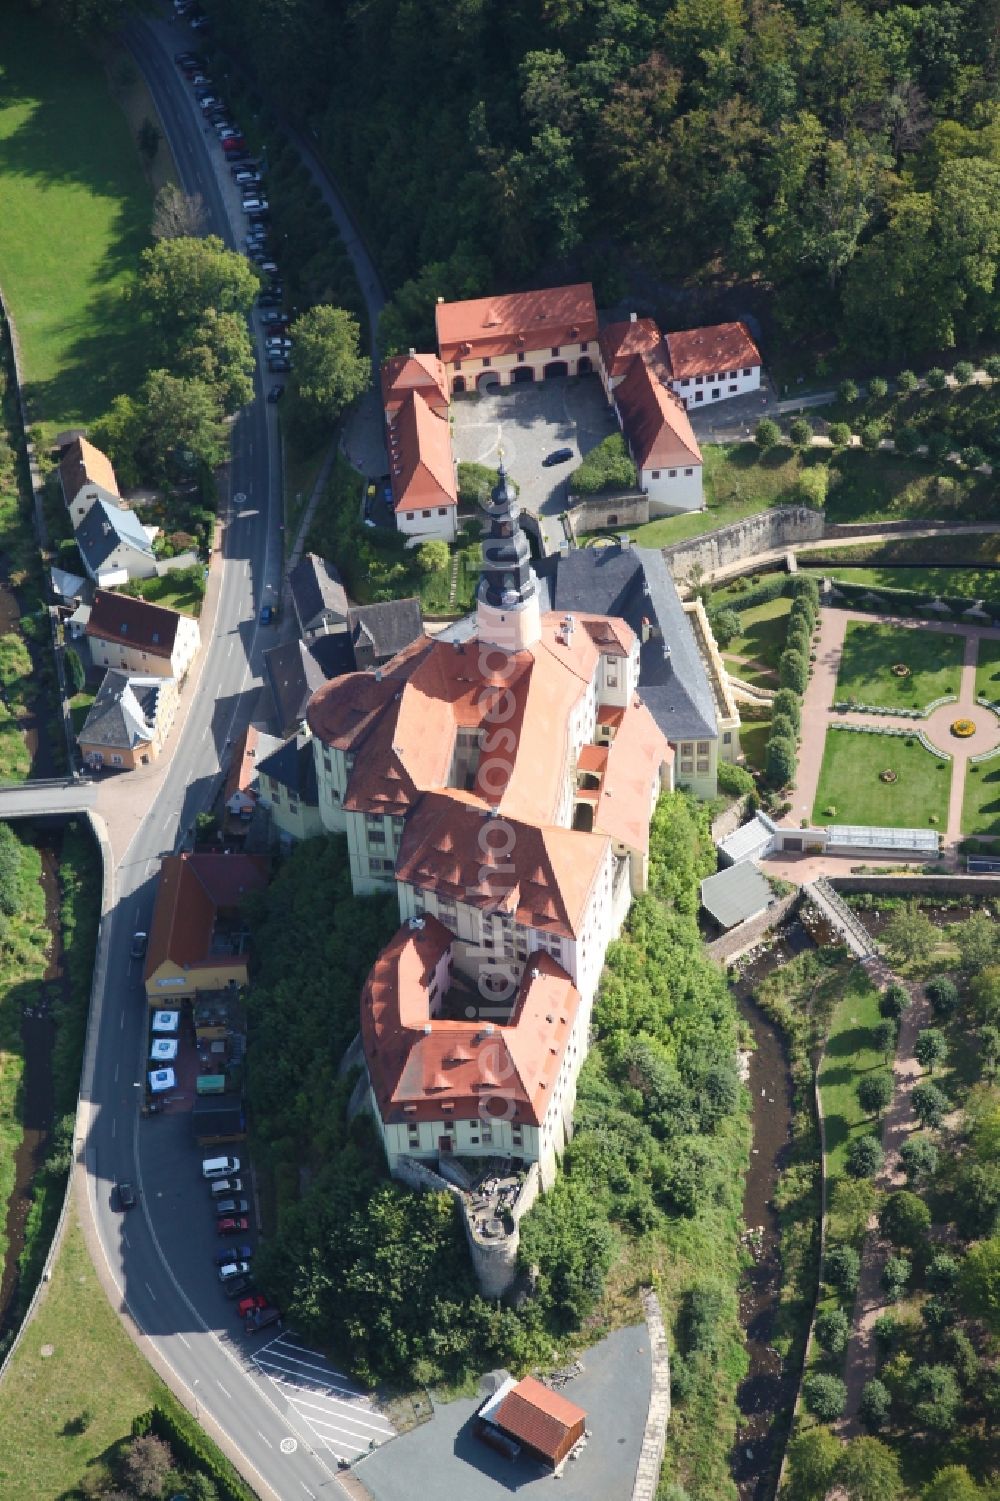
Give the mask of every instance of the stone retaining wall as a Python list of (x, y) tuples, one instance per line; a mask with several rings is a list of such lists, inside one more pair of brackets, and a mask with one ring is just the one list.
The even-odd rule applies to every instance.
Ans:
[(657, 1492), (671, 1410), (669, 1350), (660, 1305), (655, 1293), (647, 1288), (642, 1295), (651, 1350), (652, 1370), (651, 1390), (646, 1423), (632, 1494), (632, 1501), (653, 1501)]
[(770, 906), (762, 912), (738, 925), (706, 947), (706, 953), (710, 958), (726, 965), (731, 964), (757, 945), (764, 936), (787, 919), (801, 901), (802, 892), (797, 890)]
[(775, 508), (749, 516), (728, 526), (664, 549), (664, 556), (676, 582), (688, 581), (693, 571), (710, 574), (719, 569), (753, 559), (760, 554), (780, 550), (799, 543), (822, 539), (824, 535), (824, 518), (821, 512), (802, 506), (787, 506)]
[(899, 873), (891, 875), (853, 876), (828, 876), (829, 884), (842, 895), (869, 892), (892, 896), (952, 896), (956, 895), (989, 896), (1000, 895), (1000, 875), (932, 875)]
[(645, 493), (636, 491), (602, 494), (590, 497), (570, 496), (568, 506), (569, 515), (574, 534), (577, 538), (581, 533), (616, 527), (624, 528), (646, 524), (649, 519), (649, 498)]

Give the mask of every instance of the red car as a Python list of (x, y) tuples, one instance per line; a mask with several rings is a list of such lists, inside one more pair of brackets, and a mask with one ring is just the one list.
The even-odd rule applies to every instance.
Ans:
[(246, 142), (244, 136), (237, 136), (226, 139), (222, 143), (222, 149), (227, 155), (233, 152), (246, 150)]
[(260, 1294), (255, 1294), (242, 1299), (237, 1304), (237, 1316), (244, 1319), (256, 1312), (268, 1306), (266, 1297)]
[(218, 1221), (217, 1234), (224, 1236), (246, 1233), (249, 1229), (249, 1220), (245, 1215), (236, 1217), (224, 1217)]

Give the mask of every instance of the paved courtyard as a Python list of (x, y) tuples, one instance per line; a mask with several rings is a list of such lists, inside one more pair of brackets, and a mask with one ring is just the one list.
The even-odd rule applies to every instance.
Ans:
[[(376, 1501), (497, 1501), (507, 1494), (532, 1499), (552, 1494), (552, 1473), (522, 1458), (512, 1464), (474, 1437), (472, 1418), (483, 1397), (479, 1396), (435, 1407), (433, 1419), (385, 1445), (359, 1463), (356, 1471)], [(579, 1460), (568, 1463), (556, 1489), (562, 1501), (625, 1501), (631, 1496), (648, 1407), (651, 1382), (650, 1342), (645, 1324), (615, 1332), (581, 1357), (584, 1371), (562, 1388), (562, 1394), (585, 1410), (591, 1436)]]
[[(562, 539), (562, 528), (552, 524), (566, 505), (567, 480), (584, 455), (619, 428), (612, 408), (606, 401), (598, 375), (559, 377), (547, 381), (501, 388), (492, 394), (458, 396), (452, 402), (454, 454), (457, 462), (476, 462), (495, 467), (500, 446), (509, 472), (519, 484), (522, 504), (537, 515), (557, 546)], [(542, 466), (546, 454), (563, 447), (573, 449), (573, 458), (551, 468)]]

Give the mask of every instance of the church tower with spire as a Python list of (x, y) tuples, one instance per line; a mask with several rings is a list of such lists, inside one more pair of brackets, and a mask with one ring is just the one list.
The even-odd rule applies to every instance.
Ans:
[(540, 608), (536, 580), (532, 569), (529, 542), (519, 522), (520, 510), (516, 493), (507, 475), (501, 454), (497, 483), (485, 508), (489, 524), (482, 543), (483, 562), (477, 592), (477, 635), (479, 640), (511, 653), (520, 651), (535, 644), (541, 636)]

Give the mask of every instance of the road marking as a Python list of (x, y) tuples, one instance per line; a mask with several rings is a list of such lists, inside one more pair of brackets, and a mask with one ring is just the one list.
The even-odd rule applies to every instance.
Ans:
[(267, 1436), (258, 1429), (258, 1435), (261, 1439), (269, 1448), (273, 1448), (273, 1444), (267, 1437)]
[(298, 1446), (297, 1440), (291, 1437), (287, 1437), (281, 1440), (280, 1445), (281, 1452), (288, 1454), (295, 1452)]
[(116, 1118), (112, 1118), (112, 1138), (114, 1139), (116, 1136), (116, 1128), (117, 1122)]
[(305, 1490), (307, 1495), (314, 1498), (314, 1494), (304, 1482), (300, 1480), (300, 1484), (303, 1490)]
[(114, 1082), (117, 1083), (119, 1079), (119, 1069), (120, 1065), (116, 1062), (114, 1078)]
[(124, 1029), (125, 1011), (123, 1007), (120, 1018), (120, 1029)]
[(130, 1247), (130, 1243), (126, 1232), (124, 1230), (122, 1233), (122, 1238), (123, 1242), (126, 1247)]
[(232, 1400), (231, 1394), (216, 1377), (216, 1383), (223, 1394), (228, 1400)]
[(156, 1295), (148, 1282), (144, 1282), (150, 1295), (153, 1300), (156, 1301)]
[[(391, 1434), (391, 1425), (368, 1422), (363, 1418), (353, 1416), (352, 1410), (342, 1411), (348, 1405), (333, 1397), (328, 1400), (337, 1405), (332, 1408), (323, 1406), (318, 1402), (310, 1402), (300, 1395), (290, 1399), (306, 1422), (312, 1426), (314, 1422), (325, 1422), (327, 1426), (338, 1427), (335, 1418), (362, 1428), (366, 1428)], [(273, 1376), (267, 1376), (275, 1387), (289, 1386), (293, 1392), (301, 1393), (302, 1389), (281, 1381)], [(327, 1418), (311, 1419), (305, 1411), (306, 1408), (328, 1414)], [(351, 1437), (357, 1439), (358, 1435), (351, 1433), (349, 1429), (342, 1429)], [(363, 1409), (371, 1416), (378, 1416), (367, 1409)], [(323, 1393), (315, 1393), (317, 1397)]]
[(185, 1346), (186, 1348), (190, 1349), (191, 1347), (188, 1340), (182, 1333), (178, 1332), (178, 1337)]

